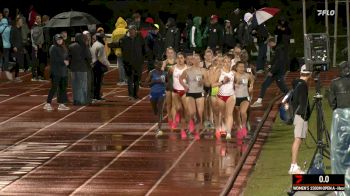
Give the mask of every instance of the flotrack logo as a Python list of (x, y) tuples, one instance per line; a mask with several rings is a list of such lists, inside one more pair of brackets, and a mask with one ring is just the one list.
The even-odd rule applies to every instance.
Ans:
[(334, 16), (335, 14), (335, 10), (317, 10), (318, 14), (318, 16), (327, 16), (325, 15), (330, 16)]

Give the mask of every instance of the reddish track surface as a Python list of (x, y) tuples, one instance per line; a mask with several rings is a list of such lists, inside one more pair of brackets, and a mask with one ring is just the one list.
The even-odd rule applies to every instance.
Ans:
[[(180, 139), (179, 131), (171, 132), (167, 129), (165, 135), (158, 139), (154, 138), (154, 131), (156, 119), (152, 114), (147, 95), (148, 89), (140, 89), (140, 95), (143, 99), (137, 102), (127, 102), (127, 92), (126, 87), (119, 88), (115, 84), (118, 72), (111, 70), (105, 78), (104, 95), (108, 101), (84, 107), (71, 106), (71, 111), (44, 111), (42, 107), (48, 93), (49, 83), (28, 82), (29, 77), (24, 77), (26, 81), (22, 83), (0, 83), (0, 195), (174, 195), (218, 195), (222, 189), (238, 161), (246, 145), (237, 145), (235, 138), (231, 141), (216, 141), (210, 133), (203, 132), (199, 141)], [(258, 120), (262, 115), (264, 108), (252, 110), (250, 118), (253, 131)], [(266, 97), (266, 102), (276, 95), (277, 89), (274, 84)], [(259, 91), (257, 87), (255, 94)]]

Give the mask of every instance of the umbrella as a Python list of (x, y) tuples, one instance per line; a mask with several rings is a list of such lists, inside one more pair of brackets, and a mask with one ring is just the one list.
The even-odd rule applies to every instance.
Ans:
[(254, 14), (258, 24), (259, 25), (263, 23), (274, 16), (275, 15), (281, 10), (277, 8), (263, 7), (265, 8), (262, 8), (256, 11), (255, 14)]
[(68, 12), (64, 12), (59, 14), (55, 16), (50, 20), (46, 26), (47, 27), (65, 27), (84, 26), (96, 24), (100, 24), (100, 22), (94, 17), (89, 14), (82, 12), (74, 11), (70, 11)]

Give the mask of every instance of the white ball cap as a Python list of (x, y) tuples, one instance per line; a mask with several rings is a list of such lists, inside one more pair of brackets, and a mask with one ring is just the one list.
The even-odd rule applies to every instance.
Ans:
[(301, 68), (300, 73), (305, 74), (309, 74), (312, 72), (308, 70), (307, 71), (307, 67), (305, 63)]
[(248, 12), (244, 14), (244, 21), (248, 23), (248, 21), (254, 16), (249, 12)]

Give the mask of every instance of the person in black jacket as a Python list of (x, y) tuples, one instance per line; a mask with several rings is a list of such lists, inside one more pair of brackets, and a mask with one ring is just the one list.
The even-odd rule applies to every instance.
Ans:
[(222, 26), (219, 24), (218, 23), (219, 16), (213, 15), (210, 17), (210, 25), (208, 31), (208, 48), (212, 49), (214, 52), (218, 50), (221, 50), (223, 45), (223, 38), (224, 34)]
[(148, 66), (148, 72), (149, 72), (154, 69), (154, 64), (156, 60), (161, 60), (162, 58), (163, 51), (162, 50), (162, 40), (161, 36), (159, 32), (159, 26), (158, 24), (154, 24), (154, 29), (149, 31), (145, 41), (146, 42), (146, 46), (148, 50), (147, 54)]
[(123, 57), (123, 61), (126, 75), (128, 79), (128, 90), (129, 100), (135, 100), (139, 99), (138, 94), (140, 79), (141, 79), (144, 60), (145, 53), (146, 53), (144, 40), (138, 32), (137, 34), (136, 25), (129, 25), (128, 30), (129, 28), (127, 35), (121, 39), (118, 42), (114, 42), (107, 45), (111, 48), (115, 48), (120, 47), (122, 51)]
[(175, 20), (173, 18), (169, 18), (166, 24), (166, 28), (167, 28), (165, 36), (164, 44), (164, 48), (168, 48), (170, 47), (174, 48), (177, 53), (179, 51), (180, 37), (180, 30), (177, 28)]
[(82, 33), (77, 33), (75, 36), (75, 43), (70, 44), (69, 48), (70, 66), (72, 77), (73, 99), (73, 105), (86, 105), (91, 101), (88, 99), (87, 84), (88, 86), (87, 77), (87, 73), (89, 69), (89, 65), (91, 67), (92, 57), (89, 49), (85, 43), (84, 38)]
[(285, 94), (288, 92), (288, 88), (284, 81), (286, 59), (288, 59), (288, 55), (285, 51), (283, 43), (276, 46), (276, 44), (275, 39), (272, 37), (268, 39), (268, 44), (270, 48), (275, 49), (275, 55), (272, 61), (270, 70), (267, 74), (267, 76), (262, 84), (260, 94), (258, 99), (255, 103), (250, 106), (253, 107), (261, 107), (262, 105), (262, 100), (268, 87), (270, 86), (273, 81), (276, 81), (277, 85), (281, 91)]
[(14, 56), (16, 62), (15, 66), (10, 70), (12, 71), (10, 72), (15, 71), (15, 79), (17, 82), (21, 82), (21, 80), (19, 77), (19, 70), (20, 66), (22, 66), (24, 62), (24, 47), (22, 37), (22, 33), (21, 29), (23, 24), (23, 20), (22, 17), (17, 17), (16, 20), (16, 25), (11, 28), (10, 39), (13, 54), (13, 58)]
[(44, 109), (49, 111), (53, 110), (51, 104), (53, 97), (58, 90), (57, 97), (58, 97), (57, 102), (59, 103), (58, 110), (70, 110), (65, 104), (67, 101), (67, 92), (66, 92), (68, 80), (68, 70), (67, 66), (69, 65), (68, 57), (68, 53), (67, 49), (63, 45), (63, 37), (59, 34), (54, 35), (54, 44), (49, 48), (51, 71), (50, 75), (51, 79), (51, 85), (52, 85), (47, 98), (47, 102), (44, 106)]
[[(284, 44), (286, 53), (290, 52), (289, 51), (291, 35), (292, 33), (291, 28), (290, 28), (288, 23), (284, 17), (280, 17), (282, 18), (278, 20), (278, 23), (275, 29), (275, 35), (277, 35), (277, 45), (282, 44)], [(286, 65), (287, 70), (290, 70), (289, 58), (288, 60), (287, 58), (285, 67)]]
[(349, 100), (350, 94), (350, 65), (348, 62), (341, 64), (340, 63), (339, 67), (341, 71), (340, 76), (332, 81), (330, 86), (328, 98), (329, 103), (333, 110), (340, 108), (342, 108), (340, 109), (350, 108), (350, 98)]
[(225, 25), (223, 46), (223, 52), (225, 53), (229, 51), (229, 50), (234, 48), (236, 43), (235, 42), (234, 35), (234, 31), (230, 20), (225, 20)]
[(264, 73), (264, 71), (267, 55), (266, 57), (267, 49), (267, 40), (269, 36), (269, 33), (264, 23), (263, 23), (259, 25), (258, 25), (255, 30), (253, 34), (257, 39), (257, 43), (259, 47), (258, 51), (258, 55), (256, 63), (257, 71), (257, 73)]
[(305, 139), (308, 128), (308, 120), (311, 114), (309, 102), (308, 97), (308, 87), (307, 83), (311, 76), (311, 72), (306, 69), (306, 65), (303, 65), (300, 72), (300, 79), (297, 79), (292, 82), (293, 89), (294, 89), (293, 93), (292, 106), (296, 109), (294, 119), (294, 141), (292, 145), (291, 151), (292, 151), (291, 165), (290, 169), (288, 173), (291, 174), (304, 174), (305, 172), (301, 170), (297, 163), (297, 158), (300, 145), (303, 139)]

